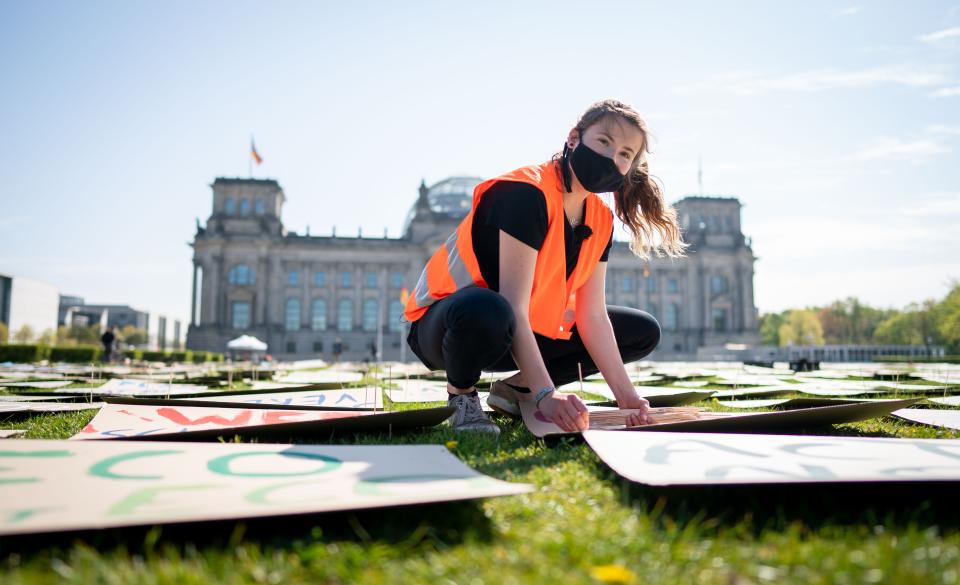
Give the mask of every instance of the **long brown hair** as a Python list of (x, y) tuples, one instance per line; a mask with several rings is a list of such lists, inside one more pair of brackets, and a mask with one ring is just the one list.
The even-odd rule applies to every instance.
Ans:
[[(646, 261), (652, 252), (657, 256), (683, 257), (687, 244), (682, 241), (682, 235), (678, 224), (676, 210), (664, 200), (663, 191), (659, 183), (649, 172), (648, 163), (644, 154), (649, 152), (648, 127), (644, 119), (632, 107), (617, 100), (607, 99), (592, 104), (578, 120), (576, 127), (582, 137), (587, 128), (611, 116), (618, 116), (641, 131), (644, 145), (634, 159), (624, 181), (624, 187), (614, 194), (616, 215), (632, 234), (629, 250)], [(569, 148), (565, 145), (562, 153), (555, 154), (553, 159), (559, 162), (564, 185), (567, 192), (571, 191), (570, 167), (567, 158)]]

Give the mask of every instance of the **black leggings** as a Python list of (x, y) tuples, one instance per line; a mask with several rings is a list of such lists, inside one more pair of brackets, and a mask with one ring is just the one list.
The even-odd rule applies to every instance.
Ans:
[[(507, 300), (496, 291), (475, 286), (462, 289), (432, 304), (420, 319), (412, 323), (407, 339), (409, 347), (430, 370), (445, 370), (450, 384), (459, 389), (470, 388), (480, 379), (481, 371), (504, 372), (518, 369), (510, 350), (516, 326), (515, 315)], [(660, 341), (660, 325), (649, 313), (633, 308), (607, 305), (607, 309), (623, 364), (636, 361), (651, 353)], [(575, 325), (569, 340), (551, 339), (535, 333), (537, 344), (549, 374), (556, 387), (578, 379), (578, 362), (585, 377), (599, 371), (586, 349)]]

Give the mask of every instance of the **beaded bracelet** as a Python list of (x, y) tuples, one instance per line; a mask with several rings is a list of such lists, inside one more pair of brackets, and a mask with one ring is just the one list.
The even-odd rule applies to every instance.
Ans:
[(539, 408), (539, 404), (542, 399), (548, 394), (554, 391), (556, 389), (552, 386), (547, 386), (538, 391), (535, 397), (535, 404), (537, 408)]

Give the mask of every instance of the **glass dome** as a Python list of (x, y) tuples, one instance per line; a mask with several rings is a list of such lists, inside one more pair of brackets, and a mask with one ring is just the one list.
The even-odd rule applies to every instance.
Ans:
[[(431, 210), (434, 214), (453, 219), (460, 219), (466, 216), (471, 208), (474, 188), (485, 179), (477, 177), (456, 176), (445, 179), (429, 187), (427, 191), (427, 199)], [(409, 211), (406, 221), (405, 220), (405, 232), (416, 213), (416, 202)]]

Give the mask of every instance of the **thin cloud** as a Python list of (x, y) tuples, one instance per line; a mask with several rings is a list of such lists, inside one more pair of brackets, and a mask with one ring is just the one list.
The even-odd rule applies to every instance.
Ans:
[(940, 124), (933, 124), (935, 125), (930, 125), (925, 128), (925, 132), (929, 134), (952, 135), (960, 135), (960, 126), (952, 126)]
[(882, 138), (852, 154), (847, 159), (861, 162), (881, 160), (903, 160), (917, 165), (930, 157), (951, 152), (950, 148), (934, 140), (918, 140), (906, 141), (895, 138)]
[(777, 91), (796, 92), (813, 92), (837, 89), (863, 89), (885, 84), (924, 87), (942, 85), (949, 82), (943, 67), (936, 67), (926, 69), (888, 66), (856, 70), (842, 70), (829, 68), (782, 75), (767, 75), (737, 72), (719, 75), (705, 81), (682, 85), (674, 89), (674, 93), (728, 93), (738, 95), (755, 95)]
[(960, 192), (955, 193), (937, 193), (920, 199), (914, 203), (902, 206), (899, 210), (902, 215), (913, 217), (926, 217), (943, 220), (953, 220), (953, 216), (960, 216)]
[(960, 27), (952, 27), (924, 35), (917, 38), (924, 43), (933, 44), (942, 43), (942, 42), (960, 38)]
[(942, 88), (927, 95), (930, 97), (935, 97), (939, 98), (944, 97), (960, 97), (960, 87), (949, 87), (947, 88)]
[(842, 10), (837, 14), (840, 16), (849, 16), (857, 14), (862, 11), (862, 6), (858, 5), (854, 5), (846, 8)]

